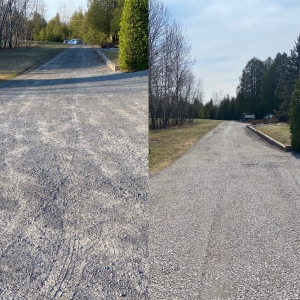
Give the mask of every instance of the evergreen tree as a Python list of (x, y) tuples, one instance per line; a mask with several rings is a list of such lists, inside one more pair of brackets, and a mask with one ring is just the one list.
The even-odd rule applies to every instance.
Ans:
[(40, 13), (36, 12), (33, 14), (33, 18), (28, 23), (28, 31), (30, 32), (31, 36), (35, 41), (39, 40), (40, 36), (40, 31), (44, 28), (46, 27), (47, 23)]
[(68, 25), (69, 31), (69, 37), (74, 38), (79, 38), (84, 39), (84, 21), (85, 21), (84, 17), (85, 17), (82, 11), (82, 9), (77, 10), (79, 11), (76, 10), (71, 17)]
[(45, 29), (42, 29), (40, 34), (41, 40), (53, 42), (62, 42), (65, 38), (69, 36), (67, 25), (63, 23), (61, 23), (59, 13), (57, 13), (55, 17), (49, 21)]
[(208, 119), (216, 119), (217, 115), (217, 108), (214, 104), (212, 98), (210, 101), (205, 104), (199, 115), (201, 117), (199, 118)]
[(296, 82), (294, 90), (292, 96), (289, 113), (290, 120), (291, 140), (291, 145), (293, 150), (299, 152), (300, 152), (300, 77)]
[(123, 70), (130, 71), (148, 69), (148, 0), (125, 0), (125, 2), (120, 25), (119, 42), (119, 46), (120, 52), (119, 56), (120, 62), (120, 68)]
[(120, 29), (120, 24), (123, 10), (124, 6), (125, 0), (119, 0), (116, 8), (113, 14), (113, 17), (110, 24), (110, 32), (113, 37), (118, 38), (119, 33)]
[(295, 43), (294, 49), (291, 50), (291, 54), (286, 61), (286, 66), (280, 77), (275, 93), (278, 98), (282, 101), (280, 107), (279, 111), (277, 112), (281, 117), (282, 120), (288, 120), (288, 115), (289, 107), (291, 100), (291, 96), (293, 92), (296, 80), (299, 78), (300, 74), (300, 34)]
[(287, 55), (284, 53), (282, 54), (278, 53), (276, 57), (267, 70), (264, 74), (262, 79), (260, 100), (259, 107), (260, 113), (264, 116), (270, 113), (274, 113), (274, 111), (278, 111), (281, 103), (281, 100), (277, 97), (276, 92), (275, 94), (279, 81), (281, 72), (286, 68)]
[(90, 43), (94, 43), (92, 44), (103, 42), (108, 40), (111, 33), (111, 20), (113, 19), (113, 15), (116, 8), (117, 8), (118, 0), (88, 0), (88, 10), (86, 16), (86, 40)]
[(249, 61), (243, 71), (240, 81), (239, 91), (243, 96), (243, 101), (245, 101), (245, 111), (243, 112), (254, 113), (260, 116), (261, 114), (259, 110), (260, 91), (262, 78), (266, 68), (263, 62), (255, 57)]
[(228, 97), (224, 97), (222, 101), (221, 99), (219, 106), (218, 107), (217, 114), (217, 118), (221, 120), (229, 120), (231, 119), (230, 112), (230, 98)]

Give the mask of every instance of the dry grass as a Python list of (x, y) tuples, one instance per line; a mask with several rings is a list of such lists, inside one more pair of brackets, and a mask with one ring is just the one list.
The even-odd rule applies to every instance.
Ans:
[(277, 123), (279, 124), (275, 124), (262, 126), (255, 127), (255, 129), (260, 131), (271, 137), (276, 140), (285, 145), (291, 145), (291, 139), (290, 126), (286, 123)]
[(149, 172), (157, 171), (163, 169), (171, 164), (175, 160), (181, 156), (202, 137), (207, 133), (214, 128), (223, 121), (215, 120), (194, 120), (194, 124), (187, 124), (183, 126), (168, 129), (160, 130), (149, 130)]
[(60, 43), (37, 42), (32, 45), (28, 47), (21, 47), (13, 50), (3, 49), (0, 53), (0, 81), (9, 80), (28, 69), (29, 69), (48, 59), (64, 49), (71, 45)]
[(278, 123), (280, 121), (275, 117), (271, 118), (261, 119), (258, 119), (250, 121), (251, 125), (266, 124), (274, 123)]
[(115, 49), (106, 50), (102, 51), (104, 55), (116, 65), (118, 66), (119, 64), (119, 59), (118, 54), (119, 56), (119, 49), (117, 48), (113, 48)]

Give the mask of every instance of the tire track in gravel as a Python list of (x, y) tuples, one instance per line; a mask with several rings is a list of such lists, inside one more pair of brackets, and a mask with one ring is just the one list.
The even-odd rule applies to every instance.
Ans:
[(120, 299), (147, 299), (147, 185), (148, 175), (147, 158), (148, 146), (147, 131), (148, 81), (147, 72), (138, 72), (131, 74), (114, 73), (103, 64), (94, 50), (87, 47), (74, 47), (63, 52), (45, 64), (0, 86), (0, 154), (2, 158), (0, 165), (0, 299)]

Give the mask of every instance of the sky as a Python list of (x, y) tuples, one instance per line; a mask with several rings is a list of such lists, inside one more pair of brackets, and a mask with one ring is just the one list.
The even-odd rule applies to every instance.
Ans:
[(191, 55), (197, 60), (194, 69), (194, 74), (203, 81), (203, 89), (205, 97), (204, 103), (212, 98), (213, 91), (225, 95), (236, 96), (236, 89), (239, 83), (239, 78), (248, 61), (255, 57), (264, 60), (268, 57), (274, 58), (278, 52), (290, 54), (290, 50), (294, 47), (295, 41), (300, 33), (300, 0), (190, 0), (161, 0), (169, 10), (173, 18), (180, 22), (190, 40), (192, 51)]
[(70, 10), (70, 14), (72, 14), (78, 7), (82, 7), (85, 10), (87, 7), (87, 0), (63, 0), (65, 1), (60, 0), (56, 0), (46, 1), (44, 0), (44, 4), (46, 5), (46, 17), (47, 21), (55, 16), (57, 12), (61, 12), (59, 11), (62, 3), (66, 4), (66, 7)]
[[(214, 92), (235, 96), (241, 74), (248, 61), (255, 57), (264, 60), (268, 57), (274, 58), (278, 52), (290, 54), (290, 50), (294, 47), (294, 43), (300, 32), (300, 0), (294, 0), (169, 0), (161, 0), (169, 10), (174, 19), (180, 22), (190, 40), (192, 47), (192, 55), (196, 60), (193, 73), (202, 80), (205, 98), (205, 102), (209, 101)], [(44, 2), (47, 6), (47, 19), (53, 18), (63, 2), (71, 12), (80, 6), (86, 9), (87, 0), (53, 0)]]

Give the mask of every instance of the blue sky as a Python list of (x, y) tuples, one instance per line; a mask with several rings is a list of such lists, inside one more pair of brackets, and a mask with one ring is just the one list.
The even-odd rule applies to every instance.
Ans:
[(205, 100), (209, 101), (214, 91), (219, 93), (221, 89), (224, 94), (236, 95), (236, 88), (239, 82), (239, 77), (248, 61), (254, 57), (264, 60), (269, 56), (274, 58), (278, 52), (285, 52), (289, 54), (300, 31), (300, 2), (292, 0), (203, 0), (161, 0), (170, 11), (172, 16), (181, 23), (186, 32), (192, 46), (192, 55), (197, 61), (194, 68), (194, 74), (202, 79), (205, 96)]

